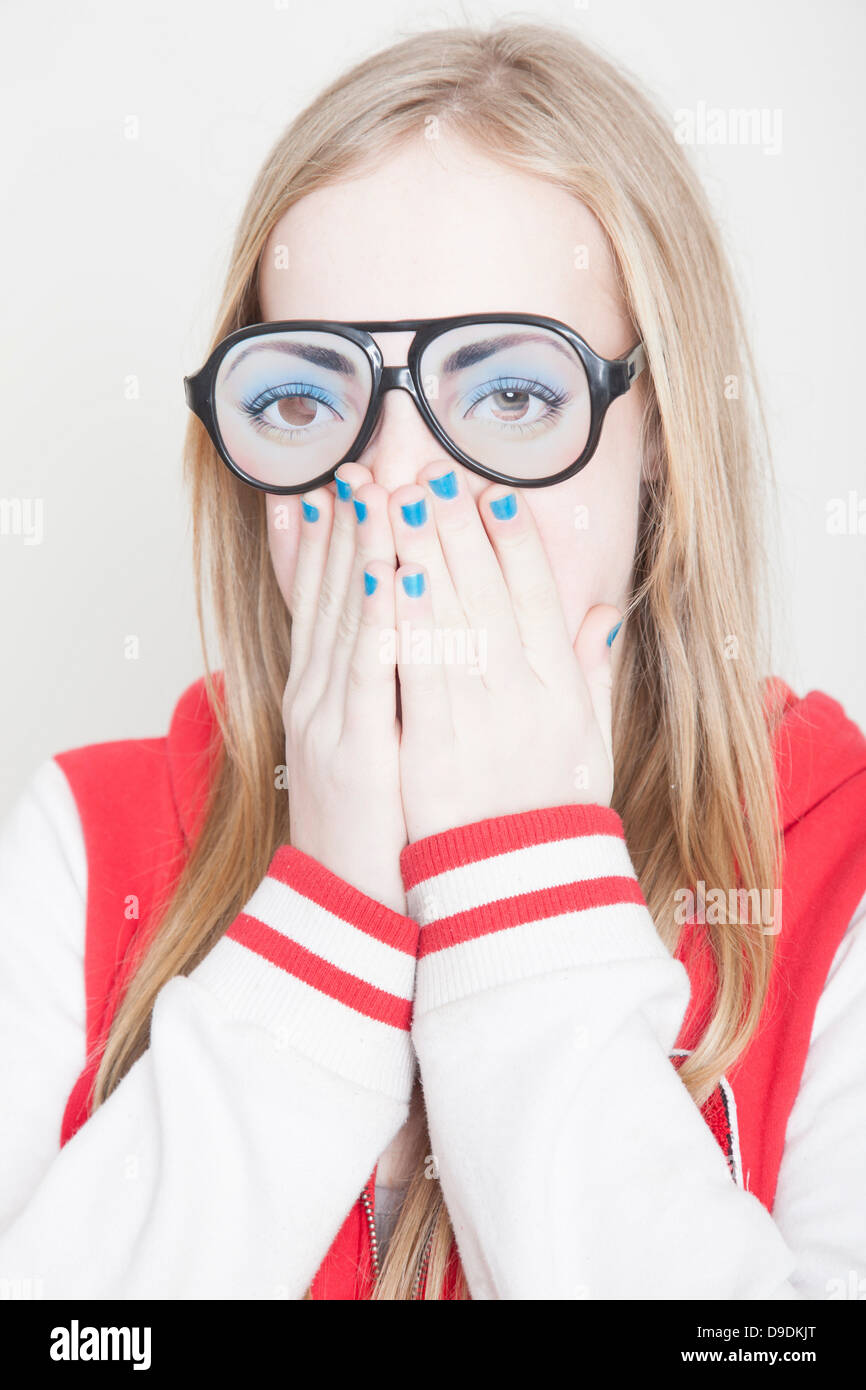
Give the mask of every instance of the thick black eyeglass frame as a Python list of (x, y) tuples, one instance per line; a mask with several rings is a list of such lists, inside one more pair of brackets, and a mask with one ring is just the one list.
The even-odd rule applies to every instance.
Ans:
[[(573, 329), (554, 319), (533, 314), (497, 312), (425, 319), (343, 322), (316, 320), (295, 320), (258, 323), (238, 329), (221, 341), (197, 373), (183, 377), (187, 404), (204, 425), (223, 462), (235, 476), (256, 489), (275, 495), (291, 495), (309, 491), (332, 481), (339, 466), (360, 456), (373, 433), (386, 390), (406, 389), (437, 441), (465, 467), (489, 480), (525, 489), (549, 486), (572, 477), (588, 464), (598, 444), (604, 418), (611, 403), (626, 392), (647, 365), (643, 345), (640, 341), (623, 357), (609, 360), (597, 355)], [(513, 323), (548, 328), (563, 337), (581, 358), (587, 374), (591, 401), (590, 429), (585, 447), (571, 466), (545, 478), (515, 478), (488, 467), (467, 455), (450, 439), (428, 405), (420, 380), (419, 367), (421, 356), (430, 343), (449, 330), (467, 325)], [(322, 474), (301, 484), (278, 487), (250, 477), (237, 465), (225, 448), (217, 421), (214, 399), (216, 377), (223, 358), (236, 344), (249, 338), (296, 330), (316, 330), (342, 336), (364, 350), (371, 367), (372, 385), (369, 405), (359, 431), (346, 453)], [(381, 351), (371, 334), (375, 332), (413, 332), (405, 366), (384, 365)]]

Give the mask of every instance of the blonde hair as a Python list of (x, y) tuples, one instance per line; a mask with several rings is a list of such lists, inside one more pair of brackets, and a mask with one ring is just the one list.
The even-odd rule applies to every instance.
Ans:
[[(513, 168), (553, 181), (589, 206), (607, 235), (625, 303), (650, 364), (642, 431), (645, 478), (632, 592), (614, 701), (615, 795), (640, 884), (661, 938), (674, 951), (681, 931), (675, 912), (676, 890), (702, 882), (773, 890), (782, 854), (770, 736), (776, 716), (765, 699), (759, 564), (759, 468), (767, 437), (733, 279), (700, 183), (664, 120), (637, 85), (562, 26), (504, 22), (488, 30), (454, 27), (410, 36), (353, 67), (318, 96), (281, 136), (258, 174), (239, 226), (211, 343), (261, 317), (256, 283), (260, 258), (274, 224), (300, 197), (423, 136), (428, 118)], [(223, 748), (203, 829), (114, 1018), (91, 1104), (101, 1105), (148, 1045), (150, 1017), (158, 991), (173, 975), (189, 973), (214, 945), (264, 877), (276, 846), (290, 839), (289, 799), (274, 786), (274, 769), (285, 760), (281, 703), (289, 667), (291, 627), (270, 560), (263, 495), (238, 482), (222, 464), (199, 421), (189, 418), (185, 463), (192, 494), (199, 622), (209, 598), (215, 618), (224, 675), (224, 700), (217, 693), (205, 650), (206, 688), (219, 722)], [(679, 1074), (697, 1104), (702, 1104), (755, 1031), (770, 976), (774, 938), (743, 922), (705, 927), (719, 979), (709, 1023)], [(426, 1175), (430, 1140), (424, 1125), (411, 1184), (372, 1297), (404, 1300), (415, 1296), (427, 1254), (425, 1298), (441, 1298), (453, 1231), (438, 1183)], [(732, 401), (724, 386), (734, 376), (742, 389)], [(469, 1297), (462, 1271), (457, 1296)]]

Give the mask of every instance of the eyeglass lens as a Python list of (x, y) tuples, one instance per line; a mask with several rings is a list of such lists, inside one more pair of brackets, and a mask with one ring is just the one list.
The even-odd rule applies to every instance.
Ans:
[[(548, 328), (518, 323), (465, 324), (442, 333), (428, 344), (419, 359), (419, 378), (425, 401), (445, 434), (469, 458), (509, 477), (530, 479), (550, 476), (568, 468), (582, 453), (590, 433), (591, 401), (589, 384), (581, 357), (565, 338)], [(322, 475), (343, 458), (361, 429), (372, 391), (372, 368), (362, 348), (343, 336), (316, 330), (293, 330), (260, 335), (238, 342), (222, 359), (215, 382), (215, 413), (223, 443), (234, 463), (251, 478), (273, 487), (296, 486)]]

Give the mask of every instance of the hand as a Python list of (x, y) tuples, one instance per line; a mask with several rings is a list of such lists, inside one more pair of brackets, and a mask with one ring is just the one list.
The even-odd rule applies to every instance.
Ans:
[[(621, 616), (612, 605), (595, 605), (586, 615), (572, 648), (550, 567), (530, 510), (518, 491), (493, 484), (475, 501), (455, 470), (456, 494), (440, 498), (419, 485), (399, 489), (390, 497), (389, 510), (400, 565), (395, 578), (395, 614), (399, 633), (398, 668), (402, 699), (400, 754), (401, 790), (409, 840), (488, 818), (575, 802), (610, 805), (613, 783), (611, 739), (611, 662), (607, 638)], [(480, 667), (475, 671), (453, 644), (451, 660), (435, 659), (436, 631), (472, 633)], [(490, 509), (491, 500), (509, 498), (499, 518)], [(441, 466), (424, 470), (418, 482), (442, 473)]]
[[(325, 487), (304, 495), (318, 513), (314, 520), (303, 519), (292, 596), (292, 660), (283, 700), (292, 844), (377, 901), (405, 914), (406, 904), (398, 860), (407, 838), (399, 787), (399, 726), (396, 716), (396, 670), (381, 642), (381, 632), (394, 627), (394, 551), (385, 490), (372, 482), (368, 470), (354, 463), (340, 468), (340, 478), (352, 485), (353, 497), (341, 498)], [(377, 580), (375, 590), (365, 596), (364, 570)], [(367, 509), (363, 524), (358, 523), (354, 500)]]

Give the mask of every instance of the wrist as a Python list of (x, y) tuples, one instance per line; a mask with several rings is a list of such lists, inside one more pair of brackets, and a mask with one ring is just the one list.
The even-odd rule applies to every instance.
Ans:
[(396, 833), (384, 842), (394, 846), (387, 857), (380, 848), (372, 845), (368, 836), (365, 840), (349, 830), (342, 836), (331, 826), (314, 827), (292, 824), (290, 847), (306, 859), (319, 865), (336, 879), (352, 887), (359, 893), (398, 914), (405, 915), (407, 910), (406, 900), (399, 864), (399, 844), (405, 844), (405, 829), (398, 840)]

